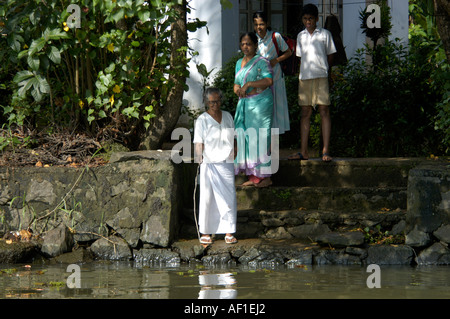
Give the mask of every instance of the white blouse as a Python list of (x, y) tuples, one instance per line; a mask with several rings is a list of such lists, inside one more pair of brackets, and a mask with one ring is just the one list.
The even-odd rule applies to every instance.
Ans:
[(206, 112), (200, 115), (195, 122), (194, 135), (193, 143), (195, 144), (199, 143), (204, 144), (203, 159), (203, 163), (218, 163), (226, 161), (232, 163), (234, 160), (234, 121), (230, 113), (226, 111), (222, 111), (222, 120), (219, 124), (211, 115)]

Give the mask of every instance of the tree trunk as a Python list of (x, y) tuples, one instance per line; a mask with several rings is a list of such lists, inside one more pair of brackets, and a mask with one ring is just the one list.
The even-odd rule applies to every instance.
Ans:
[(447, 0), (434, 0), (434, 8), (436, 17), (437, 27), (440, 36), (443, 42), (445, 52), (447, 57), (447, 60), (450, 64), (450, 2)]
[[(179, 72), (175, 72), (169, 76), (169, 82), (175, 83), (168, 96), (167, 101), (161, 111), (153, 120), (150, 127), (141, 143), (140, 148), (149, 150), (160, 149), (163, 143), (175, 127), (181, 114), (182, 101), (186, 77)], [(171, 59), (170, 64), (173, 69), (176, 65), (185, 64), (186, 52), (178, 49), (187, 46), (186, 10), (186, 0), (180, 5), (176, 5), (175, 9), (179, 14), (179, 19), (171, 27)]]

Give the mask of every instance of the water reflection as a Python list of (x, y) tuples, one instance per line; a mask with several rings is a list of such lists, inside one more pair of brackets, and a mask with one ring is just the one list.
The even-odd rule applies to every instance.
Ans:
[(303, 265), (294, 267), (254, 268), (243, 266), (216, 267), (199, 265), (179, 265), (175, 267), (144, 265), (127, 262), (117, 262), (105, 263), (95, 262), (81, 265), (81, 288), (71, 289), (64, 284), (68, 276), (67, 265), (0, 265), (0, 299), (9, 298), (112, 298), (145, 299), (280, 299), (356, 298), (410, 299), (450, 298), (450, 267), (446, 266), (411, 267), (407, 266), (381, 266), (381, 288), (369, 289), (365, 283), (369, 274), (364, 266), (307, 266)]
[(205, 271), (199, 273), (199, 283), (201, 286), (198, 299), (237, 299), (237, 290), (232, 287), (236, 284), (236, 280), (232, 273), (211, 274)]

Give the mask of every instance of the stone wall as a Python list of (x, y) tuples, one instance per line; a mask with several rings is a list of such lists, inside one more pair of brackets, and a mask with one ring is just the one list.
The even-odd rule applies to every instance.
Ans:
[(448, 246), (450, 243), (450, 164), (438, 165), (422, 165), (410, 171), (408, 183), (408, 195), (406, 223), (406, 244), (413, 247), (420, 252), (416, 259), (417, 264), (450, 264), (450, 250)]
[[(191, 164), (174, 164), (170, 159), (170, 151), (143, 151), (113, 154), (108, 165), (92, 168), (38, 167), (12, 168), (0, 168), (0, 238), (14, 231), (29, 228), (42, 239), (36, 245), (20, 242), (16, 245), (8, 245), (5, 240), (0, 241), (0, 262), (24, 262), (37, 252), (49, 257), (62, 256), (77, 252), (76, 246), (90, 246), (85, 250), (97, 258), (115, 260), (156, 261), (173, 262), (197, 260), (205, 263), (240, 262), (286, 263), (293, 260), (299, 263), (328, 263), (337, 264), (360, 263), (395, 264), (450, 264), (450, 178), (448, 161), (416, 165), (414, 161), (403, 167), (390, 184), (401, 182), (389, 188), (380, 165), (375, 175), (384, 176), (376, 186), (359, 188), (345, 187), (308, 187), (303, 185), (287, 188), (275, 185), (266, 189), (239, 189), (240, 207), (238, 218), (238, 245), (231, 246), (217, 243), (206, 249), (198, 244), (192, 208), (194, 183), (197, 165)], [(376, 225), (391, 235), (403, 237), (401, 243), (385, 244), (368, 243), (361, 229), (373, 229)], [(318, 166), (327, 164), (310, 162), (306, 165), (295, 166), (289, 162), (283, 174), (300, 168), (303, 178), (311, 166), (314, 174), (322, 174)], [(350, 176), (360, 176), (350, 172), (345, 180), (336, 173), (346, 186), (352, 186)], [(359, 174), (368, 176), (372, 168), (367, 167)], [(351, 163), (347, 166), (363, 167), (363, 163)], [(323, 166), (333, 175), (333, 166)], [(335, 168), (340, 169), (344, 163), (335, 163)]]
[(71, 229), (75, 242), (90, 242), (113, 233), (124, 240), (132, 248), (144, 244), (166, 247), (170, 244), (177, 232), (179, 207), (182, 203), (180, 189), (180, 167), (173, 164), (170, 160), (170, 152), (146, 151), (130, 153), (117, 153), (113, 155), (108, 165), (92, 168), (43, 167), (7, 168), (0, 168), (0, 237), (10, 231), (31, 228), (34, 234), (44, 234), (62, 224)]

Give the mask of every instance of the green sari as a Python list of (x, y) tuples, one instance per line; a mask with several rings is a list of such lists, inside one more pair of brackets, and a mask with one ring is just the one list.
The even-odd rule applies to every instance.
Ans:
[[(263, 91), (247, 97), (239, 99), (236, 110), (234, 122), (237, 141), (238, 151), (235, 161), (235, 175), (243, 172), (247, 175), (253, 175), (260, 178), (271, 177), (270, 170), (271, 163), (269, 155), (270, 155), (271, 131), (274, 105), (272, 87), (268, 87)], [(245, 83), (265, 78), (273, 78), (272, 69), (268, 60), (261, 56), (255, 55), (245, 66), (241, 68), (242, 58), (236, 64), (236, 68), (235, 83), (242, 87)], [(247, 93), (253, 90), (250, 86)]]

